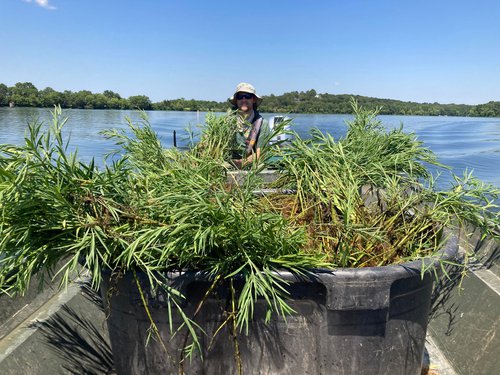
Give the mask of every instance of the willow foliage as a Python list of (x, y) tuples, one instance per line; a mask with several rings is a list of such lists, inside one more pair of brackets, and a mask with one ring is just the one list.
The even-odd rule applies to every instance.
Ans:
[[(123, 132), (108, 131), (103, 135), (114, 140), (119, 148), (112, 163), (100, 170), (92, 163), (79, 162), (76, 154), (69, 153), (63, 134), (63, 122), (60, 110), (56, 108), (52, 125), (47, 132), (41, 132), (41, 123), (31, 123), (24, 145), (1, 145), (1, 171), (0, 284), (4, 293), (24, 292), (32, 275), (38, 271), (48, 269), (63, 276), (63, 284), (82, 267), (90, 270), (94, 287), (99, 286), (103, 269), (119, 274), (142, 271), (148, 275), (154, 289), (163, 285), (162, 270), (177, 271), (186, 269), (203, 270), (216, 279), (238, 273), (250, 281), (238, 303), (240, 307), (237, 325), (241, 327), (248, 322), (252, 301), (261, 296), (268, 298), (270, 311), (287, 311), (284, 292), (275, 286), (280, 282), (271, 272), (281, 267), (298, 271), (323, 265), (321, 257), (303, 253), (304, 233), (300, 228), (293, 228), (279, 213), (265, 212), (260, 208), (259, 199), (253, 192), (260, 182), (257, 169), (249, 171), (247, 183), (240, 187), (228, 188), (223, 150), (217, 142), (185, 152), (164, 149), (144, 117), (142, 126), (130, 125), (132, 137)], [(212, 126), (224, 125), (225, 119), (213, 118)], [(256, 282), (262, 275), (273, 282)]]
[[(212, 276), (214, 284), (242, 277), (245, 285), (235, 296), (235, 327), (248, 328), (256, 300), (261, 297), (267, 302), (269, 313), (288, 314), (287, 293), (277, 271), (284, 268), (300, 274), (319, 267), (353, 267), (388, 264), (431, 255), (441, 244), (441, 228), (466, 221), (482, 228), (485, 234), (492, 234), (499, 221), (493, 202), (499, 190), (475, 180), (469, 173), (458, 179), (449, 191), (437, 191), (426, 165), (437, 164), (435, 156), (412, 135), (398, 129), (386, 132), (376, 118), (376, 113), (363, 110), (353, 103), (355, 118), (349, 123), (346, 136), (338, 140), (315, 130), (307, 141), (297, 137), (288, 145), (270, 144), (264, 151), (264, 157), (245, 171), (245, 179), (241, 185), (228, 183), (226, 162), (229, 158), (235, 117), (209, 115), (199, 141), (186, 151), (164, 148), (144, 115), (139, 126), (128, 120), (131, 134), (110, 129), (104, 136), (115, 141), (117, 150), (104, 168), (79, 161), (77, 153), (68, 152), (68, 141), (63, 134), (64, 122), (60, 108), (55, 108), (52, 125), (44, 133), (39, 122), (30, 124), (24, 145), (0, 145), (0, 286), (3, 293), (22, 293), (28, 287), (31, 277), (42, 269), (61, 275), (63, 285), (83, 268), (91, 271), (93, 287), (100, 286), (103, 269), (118, 275), (143, 271), (154, 288), (164, 287), (176, 309), (179, 293), (165, 285), (164, 271), (201, 270)], [(258, 194), (266, 187), (259, 173), (272, 158), (279, 177), (269, 194)], [(193, 323), (185, 316), (187, 326), (194, 333)]]
[(405, 133), (402, 128), (386, 131), (376, 116), (377, 112), (365, 110), (352, 101), (355, 118), (347, 122), (348, 128), (345, 136), (337, 140), (330, 135), (313, 130), (310, 139), (302, 139), (297, 136), (289, 146), (279, 150), (281, 160), (279, 178), (275, 186), (282, 189), (295, 191), (294, 195), (270, 197), (290, 221), (307, 230), (310, 251), (319, 251), (327, 256), (330, 264), (339, 267), (381, 266), (432, 255), (444, 243), (441, 228), (461, 228), (467, 225), (481, 229), (485, 235), (498, 236), (495, 230), (499, 223), (498, 208), (494, 202), (498, 197), (499, 189), (479, 181), (467, 171), (463, 177), (453, 176), (455, 184), (447, 191), (439, 191), (427, 167), (432, 164), (438, 168), (446, 167), (438, 163), (435, 155), (418, 140), (414, 134)]

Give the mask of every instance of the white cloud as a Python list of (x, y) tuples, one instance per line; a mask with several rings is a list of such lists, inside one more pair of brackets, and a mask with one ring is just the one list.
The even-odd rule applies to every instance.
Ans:
[[(42, 7), (46, 9), (53, 10), (57, 9), (56, 8), (56, 7), (50, 4), (49, 5), (49, 0), (34, 0), (35, 3)], [(23, 0), (28, 3), (34, 2), (33, 1), (33, 0)]]

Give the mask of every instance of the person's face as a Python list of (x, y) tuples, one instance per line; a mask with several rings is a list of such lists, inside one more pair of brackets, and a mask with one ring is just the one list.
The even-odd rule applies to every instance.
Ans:
[(236, 95), (237, 106), (239, 110), (245, 113), (251, 112), (253, 109), (254, 104), (256, 100), (255, 96), (253, 94), (242, 92), (238, 92)]

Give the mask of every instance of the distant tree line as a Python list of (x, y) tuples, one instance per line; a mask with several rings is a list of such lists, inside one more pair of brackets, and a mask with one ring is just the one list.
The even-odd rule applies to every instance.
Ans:
[(152, 104), (149, 98), (143, 95), (131, 96), (128, 98), (123, 98), (117, 93), (107, 90), (102, 93), (93, 93), (87, 90), (83, 90), (76, 92), (69, 91), (59, 92), (49, 87), (39, 91), (31, 82), (25, 82), (23, 83), (17, 83), (12, 87), (8, 87), (4, 84), (0, 84), (0, 106), (5, 106), (12, 102), (14, 106), (25, 107), (51, 107), (57, 104), (64, 108), (97, 109), (126, 109), (139, 108), (148, 110), (152, 108)]
[[(304, 92), (295, 91), (278, 95), (264, 96), (260, 110), (264, 112), (285, 113), (323, 113), (347, 114), (351, 112), (350, 98), (354, 97), (358, 103), (368, 109), (380, 108), (380, 114), (414, 115), (459, 116), (500, 117), (500, 101), (493, 101), (478, 105), (426, 103), (407, 102), (389, 99), (383, 99), (353, 95), (319, 94), (314, 89)], [(230, 105), (227, 101), (221, 102), (179, 98), (153, 103), (146, 95), (137, 95), (123, 98), (117, 93), (106, 89), (103, 93), (93, 93), (87, 90), (74, 92), (67, 90), (59, 92), (49, 87), (39, 91), (31, 82), (23, 82), (10, 87), (0, 83), (0, 106), (6, 106), (10, 104), (21, 107), (51, 107), (57, 104), (64, 108), (99, 109), (130, 109), (192, 111), (226, 111)]]
[(500, 117), (500, 101), (492, 101), (486, 104), (476, 105), (454, 104), (425, 103), (407, 102), (389, 99), (382, 99), (370, 97), (354, 95), (347, 95), (319, 94), (314, 90), (310, 90), (305, 92), (290, 92), (278, 96), (272, 95), (264, 97), (260, 110), (264, 112), (289, 113), (335, 113), (342, 114), (351, 113), (352, 109), (350, 103), (351, 98), (356, 99), (359, 104), (368, 109), (373, 109), (380, 108), (380, 114), (397, 115), (421, 115), (444, 116), (467, 116), (490, 117)]

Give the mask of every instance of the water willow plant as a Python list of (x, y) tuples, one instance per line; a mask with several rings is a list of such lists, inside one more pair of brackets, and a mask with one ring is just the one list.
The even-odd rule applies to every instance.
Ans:
[[(276, 212), (265, 212), (260, 209), (258, 196), (252, 193), (261, 182), (255, 170), (251, 171), (244, 186), (228, 189), (223, 162), (226, 156), (216, 142), (200, 150), (198, 146), (186, 152), (163, 148), (145, 118), (141, 127), (130, 124), (132, 136), (116, 131), (106, 132), (105, 136), (114, 139), (123, 154), (109, 166), (99, 170), (92, 162), (88, 164), (78, 161), (76, 154), (68, 152), (62, 133), (63, 124), (60, 109), (56, 108), (52, 125), (46, 133), (41, 132), (41, 123), (31, 123), (24, 146), (1, 145), (0, 175), (2, 179), (0, 243), (0, 283), (3, 293), (24, 292), (34, 272), (47, 268), (62, 276), (65, 284), (81, 265), (91, 271), (93, 287), (99, 286), (103, 269), (120, 274), (135, 271), (145, 271), (154, 289), (165, 284), (160, 271), (203, 270), (218, 280), (240, 274), (247, 280), (238, 300), (237, 326), (242, 327), (249, 321), (255, 298), (264, 297), (269, 303), (269, 309), (283, 314), (289, 312), (280, 279), (271, 271), (284, 268), (299, 272), (312, 267), (324, 266), (321, 255), (303, 253), (304, 230), (287, 225), (288, 221)], [(226, 121), (214, 118), (214, 122)]]
[(267, 301), (268, 312), (284, 316), (290, 313), (285, 283), (276, 271), (284, 269), (300, 274), (319, 267), (354, 267), (389, 264), (432, 255), (442, 242), (442, 228), (467, 222), (482, 229), (485, 234), (491, 233), (500, 220), (491, 210), (498, 190), (481, 183), (468, 174), (445, 192), (435, 191), (432, 178), (425, 167), (426, 163), (437, 164), (435, 156), (412, 136), (399, 129), (386, 132), (373, 114), (354, 105), (356, 117), (349, 123), (347, 135), (337, 141), (315, 130), (308, 141), (298, 137), (287, 147), (268, 146), (263, 154), (278, 161), (276, 190), (268, 194), (255, 194), (265, 186), (258, 173), (266, 166), (262, 162), (252, 165), (242, 185), (228, 184), (225, 163), (230, 157), (230, 140), (234, 125), (232, 116), (209, 115), (199, 142), (186, 150), (164, 149), (145, 117), (140, 125), (129, 123), (131, 134), (109, 130), (103, 135), (114, 140), (119, 149), (113, 161), (103, 168), (79, 161), (76, 153), (68, 152), (68, 141), (62, 136), (64, 122), (60, 109), (55, 108), (53, 123), (44, 133), (39, 122), (31, 124), (23, 146), (0, 145), (0, 286), (3, 293), (21, 293), (27, 288), (32, 275), (43, 269), (62, 275), (63, 285), (83, 266), (91, 271), (92, 285), (97, 288), (101, 283), (102, 271), (109, 271), (116, 277), (129, 273), (143, 272), (153, 289), (163, 288), (172, 309), (178, 309), (192, 338), (185, 346), (191, 352), (198, 345), (196, 323), (182, 312), (179, 301), (183, 296), (167, 284), (164, 271), (201, 270), (212, 277), (214, 290), (218, 283), (233, 285), (234, 278), (243, 279), (242, 288), (233, 292), (228, 317), (236, 329), (248, 328), (257, 298)]
[(436, 161), (436, 156), (411, 134), (404, 133), (402, 127), (387, 132), (376, 117), (377, 112), (364, 110), (353, 101), (354, 119), (347, 122), (348, 128), (345, 136), (337, 140), (314, 129), (311, 139), (304, 140), (297, 136), (289, 147), (278, 149), (281, 159), (279, 177), (275, 187), (297, 191), (292, 195), (277, 195), (268, 197), (272, 208), (282, 212), (290, 221), (308, 231), (308, 247), (313, 251), (320, 251), (328, 256), (329, 263), (336, 267), (357, 267), (386, 265), (433, 255), (443, 242), (442, 228), (464, 227), (466, 223), (480, 229), (484, 235), (499, 236), (495, 231), (500, 221), (494, 200), (498, 197), (499, 189), (481, 182), (466, 171), (463, 178), (454, 175), (454, 183), (448, 191), (437, 191), (434, 179), (427, 169), (427, 165), (445, 167)]

